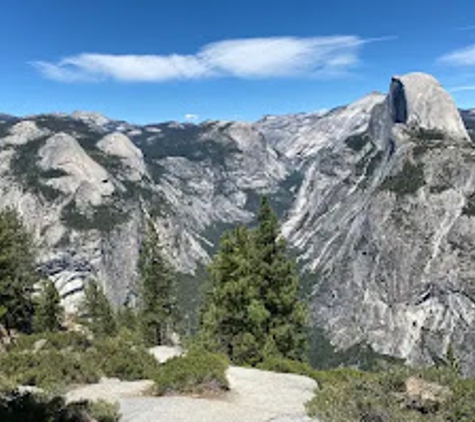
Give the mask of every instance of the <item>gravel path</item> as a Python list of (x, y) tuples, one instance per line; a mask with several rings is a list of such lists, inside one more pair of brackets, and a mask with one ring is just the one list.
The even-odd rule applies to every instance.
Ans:
[[(87, 399), (93, 400), (102, 399), (113, 402), (120, 402), (121, 422), (311, 422), (305, 415), (304, 404), (312, 398), (316, 385), (315, 381), (306, 377), (292, 374), (282, 374), (246, 368), (230, 367), (226, 373), (230, 384), (230, 391), (214, 398), (198, 398), (181, 396), (163, 397), (155, 397), (145, 396), (152, 384), (151, 380), (124, 382), (112, 379), (104, 379), (100, 383), (81, 387), (69, 392), (66, 397), (68, 401)], [(169, 350), (156, 349), (151, 352), (161, 361), (176, 354)]]

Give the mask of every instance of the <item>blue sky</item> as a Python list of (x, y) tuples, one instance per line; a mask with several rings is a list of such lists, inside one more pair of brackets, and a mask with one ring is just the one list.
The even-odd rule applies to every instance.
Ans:
[(450, 90), (460, 107), (475, 107), (475, 8), (470, 0), (402, 0), (391, 2), (376, 0), (271, 0), (149, 0), (2, 0), (0, 12), (0, 111), (19, 115), (56, 111), (93, 110), (112, 117), (140, 123), (190, 119), (231, 119), (254, 120), (265, 114), (278, 114), (325, 109), (350, 102), (374, 90), (386, 91), (391, 75), (415, 71), (431, 72)]

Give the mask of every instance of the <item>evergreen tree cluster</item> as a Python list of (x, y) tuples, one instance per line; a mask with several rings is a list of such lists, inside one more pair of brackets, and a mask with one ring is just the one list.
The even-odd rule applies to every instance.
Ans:
[[(307, 343), (307, 308), (299, 299), (299, 280), (294, 262), (288, 257), (285, 242), (279, 235), (278, 221), (268, 201), (265, 197), (259, 210), (258, 225), (254, 230), (241, 226), (224, 235), (209, 270), (209, 285), (202, 314), (199, 339), (212, 351), (225, 352), (235, 363), (255, 365), (271, 357), (301, 360), (305, 358)], [(145, 343), (151, 346), (170, 343), (178, 324), (175, 290), (175, 274), (162, 253), (159, 237), (153, 223), (149, 220), (141, 247), (138, 267), (139, 275), (139, 295), (137, 309), (125, 308), (114, 310), (102, 288), (95, 280), (86, 283), (83, 302), (80, 311), (82, 320), (94, 336), (100, 338), (116, 336), (120, 326), (139, 331)], [(63, 328), (64, 311), (60, 302), (60, 296), (52, 281), (40, 282), (35, 267), (35, 252), (31, 238), (21, 221), (13, 211), (2, 211), (0, 215), (0, 323), (7, 328), (28, 332), (58, 331)], [(34, 285), (41, 287), (34, 295)]]
[(219, 249), (209, 269), (210, 283), (205, 305), (201, 318), (201, 339), (208, 348), (227, 354), (235, 363), (255, 365), (271, 357), (279, 357), (297, 360), (305, 359), (307, 348), (307, 308), (299, 299), (299, 280), (295, 264), (287, 255), (285, 240), (279, 236), (279, 228), (277, 218), (266, 198), (263, 198), (259, 212), (257, 229), (251, 230), (241, 226), (223, 236)]
[(2, 310), (0, 314), (0, 323), (8, 330), (14, 329), (26, 332), (31, 331), (32, 327), (34, 309), (32, 296), (35, 283), (39, 281), (35, 268), (35, 250), (31, 236), (16, 213), (11, 209), (0, 211), (0, 306)]

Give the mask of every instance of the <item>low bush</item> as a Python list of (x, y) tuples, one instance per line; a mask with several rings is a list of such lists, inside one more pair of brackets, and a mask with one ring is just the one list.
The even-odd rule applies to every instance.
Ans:
[(14, 351), (24, 351), (26, 350), (33, 351), (37, 349), (40, 344), (41, 346), (41, 350), (61, 350), (70, 349), (76, 351), (76, 352), (83, 351), (91, 347), (92, 342), (90, 338), (81, 333), (63, 331), (65, 332), (48, 332), (37, 334), (19, 336), (16, 341), (11, 350)]
[(282, 373), (291, 373), (306, 376), (312, 378), (316, 378), (317, 372), (309, 364), (305, 362), (297, 361), (279, 357), (271, 357), (266, 359), (262, 362), (257, 365), (258, 369)]
[(120, 418), (119, 407), (118, 403), (112, 403), (102, 400), (92, 402), (87, 401), (72, 403), (64, 407), (60, 413), (59, 422), (78, 422), (78, 416), (85, 416), (84, 422), (92, 420), (99, 422), (118, 422)]
[(32, 393), (27, 392), (23, 393), (17, 390), (13, 390), (0, 395), (0, 421), (5, 422), (84, 422), (93, 420), (97, 422), (118, 422), (120, 418), (118, 405), (102, 401), (92, 402), (85, 401), (81, 402), (67, 404), (62, 396), (50, 396), (46, 394)]
[(21, 351), (11, 352), (0, 355), (0, 364), (1, 372), (17, 384), (35, 386), (47, 390), (57, 391), (69, 385), (74, 384), (93, 383), (98, 381), (101, 374), (99, 368), (96, 367), (91, 360), (85, 359), (82, 354), (70, 351), (52, 350), (46, 350), (37, 352), (27, 351)]
[[(315, 378), (319, 385), (314, 397), (307, 405), (308, 414), (317, 417), (324, 422), (375, 421), (400, 421), (413, 422), (432, 421), (436, 422), (449, 421), (465, 422), (474, 421), (475, 409), (475, 380), (462, 378), (452, 370), (445, 368), (435, 368), (423, 370), (413, 370), (402, 367), (391, 367), (383, 372), (367, 372), (346, 368), (329, 371), (315, 371)], [(406, 381), (411, 377), (434, 383), (449, 392), (447, 398), (439, 401), (422, 403), (415, 403), (411, 400), (406, 390)]]
[(227, 390), (229, 386), (226, 376), (226, 372), (229, 362), (225, 356), (208, 352), (203, 350), (194, 349), (189, 351), (186, 355), (172, 358), (160, 366), (155, 378), (155, 388), (156, 394), (161, 395), (177, 393), (185, 393), (204, 394), (210, 392), (216, 392)]
[(156, 360), (147, 350), (144, 346), (133, 342), (131, 340), (121, 337), (108, 338), (94, 342), (92, 347), (87, 353), (88, 359), (94, 363), (95, 367), (100, 368), (101, 373), (107, 377), (113, 377), (125, 380), (150, 379), (154, 378), (159, 366)]
[(159, 366), (155, 359), (140, 342), (136, 341), (135, 336), (122, 332), (121, 336), (94, 340), (89, 339), (82, 334), (62, 332), (60, 333), (47, 333), (39, 335), (20, 336), (14, 346), (9, 352), (0, 355), (0, 371), (6, 378), (10, 378), (15, 384), (36, 386), (49, 391), (59, 391), (70, 384), (81, 384), (97, 382), (102, 377), (112, 377), (124, 380), (153, 379)]

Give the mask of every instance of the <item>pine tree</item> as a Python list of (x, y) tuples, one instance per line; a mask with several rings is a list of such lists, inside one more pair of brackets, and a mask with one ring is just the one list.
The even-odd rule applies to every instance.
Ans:
[(136, 310), (132, 307), (128, 305), (125, 305), (118, 309), (117, 314), (117, 322), (120, 329), (126, 329), (130, 331), (130, 332), (134, 332), (138, 331), (138, 323), (137, 319), (138, 319)]
[(177, 323), (176, 304), (174, 293), (174, 285), (175, 281), (174, 274), (170, 266), (164, 257), (161, 250), (158, 234), (152, 222), (148, 220), (147, 229), (141, 247), (139, 262), (140, 288), (139, 307), (139, 322), (143, 336), (145, 342), (150, 345), (161, 345), (170, 342), (170, 336)]
[(241, 226), (232, 231), (227, 233), (222, 237), (219, 249), (209, 269), (210, 279), (210, 287), (206, 299), (206, 306), (201, 319), (201, 339), (209, 348), (225, 353), (237, 361), (247, 361), (252, 359), (252, 349), (258, 346), (258, 323), (261, 318), (260, 311), (266, 312), (259, 308), (258, 291), (254, 282), (252, 260), (253, 251), (252, 247), (251, 234), (246, 227)]
[(51, 280), (47, 280), (41, 284), (42, 289), (39, 296), (35, 299), (34, 314), (34, 329), (36, 332), (57, 331), (61, 329), (63, 317), (63, 309), (60, 303), (61, 299), (59, 293)]
[(201, 318), (200, 338), (208, 348), (226, 353), (235, 363), (256, 364), (268, 357), (275, 356), (293, 359), (301, 359), (305, 358), (307, 337), (306, 333), (307, 313), (306, 307), (299, 299), (299, 280), (294, 263), (287, 256), (285, 241), (279, 237), (279, 228), (276, 216), (265, 197), (261, 204), (258, 217), (259, 225), (255, 230), (250, 231), (244, 227), (240, 227), (222, 237), (218, 251), (209, 269), (210, 284)]
[(114, 312), (110, 303), (102, 288), (94, 281), (90, 281), (85, 285), (84, 296), (81, 312), (85, 321), (85, 323), (96, 337), (105, 337), (117, 335), (117, 324)]
[(296, 268), (295, 263), (287, 257), (286, 244), (285, 240), (279, 236), (279, 230), (277, 218), (270, 205), (268, 199), (264, 197), (261, 203), (258, 218), (259, 224), (255, 233), (256, 251), (256, 266), (261, 290), (260, 294), (264, 298), (265, 306), (270, 315), (266, 328), (267, 332), (266, 341), (264, 348), (267, 354), (278, 355), (288, 358), (299, 360), (303, 359), (307, 351), (307, 318), (308, 312), (304, 303), (299, 300), (299, 292), (300, 282)]
[(0, 212), (0, 305), (5, 310), (0, 318), (0, 323), (8, 329), (15, 329), (26, 332), (30, 331), (32, 327), (33, 311), (33, 301), (32, 297), (34, 285), (39, 280), (35, 268), (35, 252), (31, 235), (27, 231), (21, 220), (13, 210), (5, 210)]

